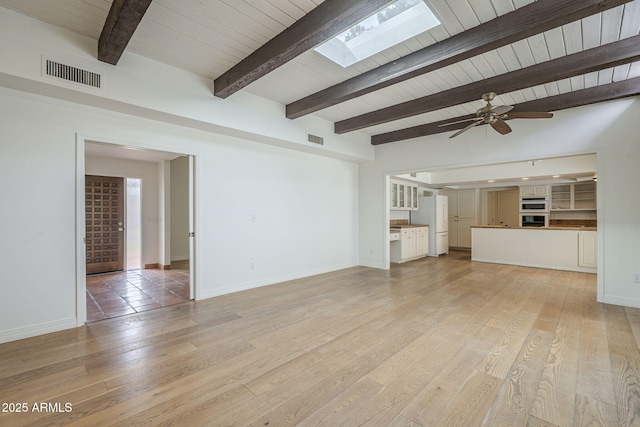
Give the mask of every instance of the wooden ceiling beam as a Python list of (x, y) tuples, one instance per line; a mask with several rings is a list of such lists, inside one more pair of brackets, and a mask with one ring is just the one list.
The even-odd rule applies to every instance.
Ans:
[(498, 48), (560, 26), (626, 3), (633, 0), (538, 0), (523, 7), (403, 57), (296, 101), (286, 106), (286, 116), (291, 119), (300, 117), (426, 73)]
[(640, 60), (640, 36), (633, 37), (590, 49), (490, 78), (472, 83), (434, 94), (384, 108), (340, 121), (334, 123), (334, 129), (336, 133), (340, 134), (425, 113), (452, 106), (478, 100), (483, 93), (492, 92), (502, 94), (593, 72)]
[(214, 80), (214, 95), (221, 98), (226, 98), (299, 55), (318, 46), (346, 30), (391, 3), (394, 0), (325, 0), (325, 1), (230, 69)]
[[(555, 111), (640, 95), (640, 77), (622, 81), (544, 98), (515, 105), (511, 112), (544, 111)], [(467, 126), (469, 122), (458, 123), (446, 126), (441, 126), (455, 121), (475, 118), (476, 114), (472, 114), (451, 119), (426, 124), (371, 136), (371, 145), (378, 145), (447, 132), (452, 132)]]
[(102, 30), (98, 43), (98, 59), (109, 64), (116, 65), (142, 19), (152, 0), (114, 0)]

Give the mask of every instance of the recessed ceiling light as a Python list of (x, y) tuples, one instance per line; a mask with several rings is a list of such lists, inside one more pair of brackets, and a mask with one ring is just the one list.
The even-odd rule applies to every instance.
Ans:
[(520, 179), (524, 180), (528, 180), (530, 178), (526, 177), (523, 177)]
[(486, 182), (491, 183), (495, 182), (495, 180), (489, 180)]
[(558, 178), (562, 175), (553, 175), (553, 178)]

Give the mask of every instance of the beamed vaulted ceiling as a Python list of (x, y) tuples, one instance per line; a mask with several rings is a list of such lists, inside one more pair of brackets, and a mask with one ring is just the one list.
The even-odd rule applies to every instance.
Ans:
[(485, 104), (479, 97), (488, 91), (500, 94), (492, 103), (514, 105), (514, 111), (555, 111), (640, 94), (640, 0), (425, 0), (443, 24), (344, 69), (312, 49), (392, 2), (387, 0), (123, 0), (75, 0), (36, 2), (17, 0), (0, 0), (0, 5), (96, 39), (99, 60), (116, 65), (125, 50), (212, 79), (214, 97), (233, 99), (233, 94), (243, 90), (286, 105), (286, 116), (293, 120), (311, 113), (334, 122), (336, 134), (358, 131), (369, 134), (374, 145), (458, 130), (469, 123), (441, 127), (443, 123), (475, 117), (475, 111)]

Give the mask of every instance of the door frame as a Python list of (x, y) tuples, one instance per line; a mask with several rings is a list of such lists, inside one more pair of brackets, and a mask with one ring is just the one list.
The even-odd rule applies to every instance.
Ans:
[(85, 232), (86, 228), (85, 213), (85, 173), (86, 169), (85, 158), (85, 142), (99, 142), (121, 147), (129, 147), (144, 150), (164, 151), (189, 156), (189, 230), (192, 236), (190, 240), (190, 297), (194, 300), (198, 299), (197, 290), (198, 273), (196, 269), (197, 263), (197, 236), (195, 232), (196, 216), (196, 199), (195, 195), (196, 179), (196, 167), (197, 153), (171, 150), (166, 148), (131, 142), (115, 141), (111, 138), (100, 136), (90, 137), (84, 134), (76, 133), (76, 166), (75, 199), (76, 203), (75, 218), (76, 229), (75, 233), (76, 251), (76, 323), (78, 327), (85, 325), (87, 317), (86, 302), (86, 253)]

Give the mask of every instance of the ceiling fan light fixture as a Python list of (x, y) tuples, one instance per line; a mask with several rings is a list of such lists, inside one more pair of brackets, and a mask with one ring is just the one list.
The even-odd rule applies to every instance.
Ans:
[(485, 106), (477, 110), (475, 118), (460, 120), (440, 125), (445, 126), (467, 121), (471, 121), (472, 123), (448, 137), (453, 138), (470, 129), (480, 124), (488, 124), (499, 133), (503, 135), (510, 133), (513, 129), (504, 121), (515, 118), (525, 118), (529, 119), (536, 118), (549, 118), (553, 117), (553, 113), (541, 112), (520, 112), (510, 113), (514, 106), (502, 105), (493, 106), (490, 102), (498, 95), (494, 92), (487, 92), (480, 97), (486, 102)]

